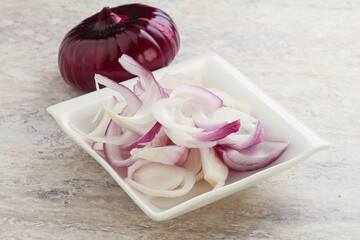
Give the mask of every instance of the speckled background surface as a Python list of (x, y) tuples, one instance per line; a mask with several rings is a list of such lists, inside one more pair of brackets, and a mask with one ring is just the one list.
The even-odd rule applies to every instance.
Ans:
[(0, 8), (0, 239), (258, 239), (357, 239), (360, 234), (360, 186), (360, 1), (211, 1), (207, 0), (191, 1), (142, 1), (166, 11), (176, 21), (181, 37), (181, 49), (174, 63), (211, 51), (216, 52), (231, 63), (298, 118), (330, 142), (333, 147), (329, 150), (317, 154), (290, 170), (217, 202), (169, 221), (157, 222), (150, 220), (131, 200), (100, 165), (68, 138), (46, 111), (46, 107), (83, 94), (65, 83), (61, 78), (57, 64), (57, 51), (63, 36), (83, 19), (97, 12), (105, 5), (114, 6), (129, 2), (125, 1), (18, 1), (2, 0)]

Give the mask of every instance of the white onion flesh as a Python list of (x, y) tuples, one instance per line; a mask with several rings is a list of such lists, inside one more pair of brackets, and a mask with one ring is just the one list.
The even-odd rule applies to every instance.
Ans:
[(191, 133), (199, 133), (204, 130), (201, 128), (197, 128), (193, 120), (185, 116), (180, 110), (183, 103), (184, 102), (180, 99), (165, 98), (167, 99), (162, 99), (156, 102), (152, 109), (152, 113), (155, 119), (162, 124), (165, 128), (170, 129), (176, 131), (183, 131)]
[[(159, 163), (154, 162), (150, 162), (142, 165), (137, 169), (133, 171), (131, 177), (125, 178), (125, 182), (135, 189), (151, 197), (179, 197), (184, 195), (190, 191), (193, 187), (195, 183), (195, 176), (189, 171), (184, 168), (177, 166), (166, 165)], [(140, 170), (145, 168), (145, 171)]]
[(174, 145), (173, 145), (168, 146), (154, 147), (136, 148), (132, 149), (130, 153), (132, 156), (153, 162), (157, 162), (162, 163), (168, 165), (175, 165), (186, 160), (189, 154), (189, 150), (187, 148)]
[(201, 160), (200, 155), (199, 149), (193, 148), (191, 151), (189, 156), (187, 160), (184, 164), (183, 167), (189, 170), (196, 176), (198, 175), (202, 168)]
[(182, 182), (185, 175), (185, 171), (178, 167), (174, 168), (170, 168), (166, 165), (157, 163), (148, 163), (135, 171), (132, 176), (132, 179), (138, 183), (143, 185), (149, 188), (152, 188), (160, 190), (169, 190), (177, 188)]
[(204, 174), (204, 179), (210, 184), (214, 187), (220, 187), (224, 185), (228, 175), (228, 168), (225, 164), (217, 155), (214, 149), (212, 148), (200, 148), (200, 152), (202, 165), (202, 170)]

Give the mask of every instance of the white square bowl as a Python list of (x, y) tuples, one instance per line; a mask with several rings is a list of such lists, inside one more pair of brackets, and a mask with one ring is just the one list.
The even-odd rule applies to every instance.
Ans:
[[(253, 115), (260, 120), (265, 131), (267, 140), (289, 141), (290, 145), (285, 153), (277, 160), (270, 165), (257, 171), (243, 172), (230, 171), (229, 176), (224, 187), (212, 190), (206, 182), (200, 181), (187, 196), (177, 199), (155, 198), (150, 201), (140, 193), (133, 189), (124, 182), (126, 175), (126, 169), (116, 168), (111, 167), (98, 153), (91, 149), (91, 144), (86, 141), (69, 126), (70, 123), (86, 132), (91, 130), (91, 120), (99, 107), (99, 100), (96, 92), (89, 93), (73, 99), (51, 106), (47, 110), (53, 116), (64, 131), (81, 147), (97, 160), (139, 207), (151, 218), (158, 221), (170, 219), (206, 205), (246, 188), (260, 181), (290, 168), (317, 152), (329, 148), (329, 144), (323, 139), (299, 121), (280, 105), (267, 95), (230, 64), (216, 54), (211, 53), (169, 66), (154, 72), (154, 76), (158, 79), (165, 73), (183, 73), (193, 77), (201, 78), (204, 87), (215, 87), (228, 93), (237, 99), (247, 102), (251, 107)], [(110, 96), (115, 92), (106, 88), (101, 90), (103, 96)], [(131, 88), (137, 79), (132, 79), (122, 83)]]

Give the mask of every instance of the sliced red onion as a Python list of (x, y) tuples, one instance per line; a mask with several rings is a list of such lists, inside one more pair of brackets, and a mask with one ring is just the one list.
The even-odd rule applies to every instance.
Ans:
[(189, 170), (196, 176), (198, 175), (202, 168), (200, 154), (199, 149), (193, 148), (192, 150), (191, 148), (190, 154), (187, 159), (185, 163), (184, 162), (183, 167)]
[(124, 128), (136, 133), (140, 135), (142, 135), (149, 131), (151, 128), (156, 122), (156, 120), (152, 118), (151, 114), (147, 111), (146, 110), (142, 111), (138, 111), (135, 115), (130, 117), (128, 116), (123, 116), (119, 115), (112, 111), (108, 109), (104, 110), (109, 114), (113, 121), (120, 125)]
[[(110, 137), (109, 136), (105, 137), (106, 130), (107, 130), (111, 120), (110, 116), (105, 112), (103, 115), (103, 118), (98, 125), (97, 128), (87, 135), (88, 139), (89, 139), (96, 142), (100, 142), (112, 144), (122, 144), (124, 139), (118, 138), (118, 136)], [(106, 106), (110, 108), (115, 112), (121, 114), (123, 111), (126, 106), (126, 103), (124, 102), (118, 102), (113, 106)], [(123, 130), (120, 130), (119, 134), (123, 134), (120, 132)], [(114, 96), (112, 99), (116, 99)]]
[(243, 149), (248, 148), (257, 144), (263, 141), (264, 139), (264, 133), (260, 123), (260, 121), (258, 121), (256, 125), (252, 124), (248, 124), (245, 126), (239, 131), (235, 133), (231, 134), (224, 138), (219, 140), (217, 143), (218, 146), (223, 148), (224, 147), (229, 147), (239, 151)]
[(133, 92), (141, 99), (139, 100), (143, 100), (143, 95), (144, 97), (145, 90), (140, 80), (136, 80), (138, 81), (133, 85)]
[[(111, 120), (109, 124), (105, 133), (105, 136), (102, 142), (114, 145), (119, 145), (123, 148), (124, 148), (140, 138), (140, 135), (126, 129), (122, 129), (117, 123), (112, 120)], [(116, 142), (107, 141), (106, 139), (117, 139)]]
[(183, 115), (181, 111), (182, 104), (184, 104), (184, 100), (182, 99), (166, 98), (168, 99), (162, 99), (155, 103), (152, 110), (153, 111), (153, 115), (157, 121), (159, 121), (164, 127), (165, 132), (172, 142), (179, 146), (191, 148), (206, 147), (211, 147), (217, 144), (213, 141), (200, 140), (194, 137), (195, 136), (202, 133), (204, 129), (196, 127), (194, 121), (190, 118)]
[[(138, 159), (135, 157), (130, 157), (130, 150), (136, 147), (144, 147), (143, 144), (150, 142), (154, 139), (155, 135), (160, 131), (161, 125), (157, 123), (148, 133), (141, 137), (138, 135), (128, 130), (124, 130), (119, 127), (115, 122), (111, 121), (106, 132), (105, 137), (101, 140), (105, 140), (104, 149), (104, 153), (105, 157), (112, 165), (120, 167), (127, 167), (134, 163)], [(115, 139), (113, 142), (107, 139)], [(114, 143), (116, 144), (108, 144), (110, 143)]]
[[(169, 98), (159, 100), (153, 107), (152, 111), (155, 118), (158, 121), (165, 127), (165, 131), (169, 137), (175, 144), (186, 147), (205, 147), (214, 146), (213, 141), (226, 137), (229, 134), (235, 132), (239, 129), (239, 121), (228, 124), (216, 124), (220, 128), (212, 132), (203, 132), (204, 129), (197, 127), (193, 119), (191, 118), (193, 113), (197, 112), (200, 107), (204, 111), (209, 111), (210, 113), (222, 107), (222, 101), (218, 97), (205, 89), (200, 87), (189, 85), (182, 85), (173, 90)], [(207, 124), (213, 129), (214, 127), (213, 122)]]
[(133, 173), (137, 171), (137, 169), (138, 169), (145, 165), (149, 163), (149, 161), (141, 159), (138, 159), (134, 164), (127, 169), (128, 170), (127, 173), (127, 177), (132, 179), (133, 177)]
[(217, 96), (204, 88), (192, 85), (181, 85), (173, 90), (170, 95), (170, 98), (183, 98), (181, 99), (187, 98), (188, 100), (191, 104), (195, 104), (200, 106), (207, 112), (212, 112), (223, 106), (223, 103), (221, 99)]
[(144, 91), (149, 91), (153, 90), (153, 94), (158, 94), (157, 98), (164, 98), (168, 97), (167, 93), (164, 90), (156, 80), (151, 72), (147, 69), (142, 66), (132, 58), (129, 56), (125, 54), (124, 54), (119, 58), (119, 62), (125, 70), (134, 75), (138, 76), (141, 83), (141, 86), (146, 90)]
[[(106, 113), (107, 114), (111, 117), (112, 120), (126, 128), (130, 130), (134, 130), (136, 133), (138, 128), (143, 129), (144, 125), (145, 124), (140, 124), (136, 125), (136, 119), (132, 118), (134, 117), (126, 116), (122, 116), (120, 115), (112, 109), (106, 106), (104, 103), (101, 95), (100, 92), (99, 84), (96, 81), (96, 86), (97, 92), (99, 96), (100, 102)], [(141, 131), (140, 133), (140, 131), (137, 133), (142, 134), (143, 132)]]
[(214, 131), (210, 132), (206, 132), (199, 134), (195, 135), (195, 138), (202, 141), (216, 141), (224, 138), (230, 134), (238, 131), (240, 127), (240, 120), (236, 120), (236, 121), (229, 123), (222, 127)]
[[(140, 107), (141, 107), (142, 103), (139, 99), (135, 94), (131, 92), (131, 90), (124, 86), (104, 77), (100, 75), (96, 74), (95, 79), (99, 79), (101, 81), (99, 82), (95, 80), (95, 86), (97, 91), (100, 98), (101, 104), (103, 105), (101, 96), (99, 90), (99, 84), (100, 82), (106, 86), (113, 89), (118, 91), (118, 92), (122, 93), (123, 97), (125, 100), (125, 102), (119, 102), (114, 106), (107, 106), (103, 107), (107, 116), (110, 117), (112, 113), (113, 115), (117, 114), (123, 116), (131, 116), (135, 114)], [(116, 97), (114, 95), (113, 98), (117, 101)], [(130, 104), (125, 103), (130, 101)], [(136, 101), (133, 104), (132, 101)]]
[(173, 145), (169, 146), (157, 147), (147, 148), (149, 147), (143, 148), (136, 148), (132, 149), (130, 153), (134, 157), (147, 160), (153, 162), (157, 162), (168, 165), (181, 165), (185, 162), (189, 155), (190, 150), (186, 148), (177, 146), (176, 145)]
[(226, 125), (226, 123), (235, 121), (239, 119), (242, 125), (249, 123), (256, 123), (258, 120), (249, 115), (236, 109), (224, 106), (217, 109), (213, 112), (207, 113), (201, 108), (197, 108), (192, 112), (191, 116), (197, 127), (203, 128), (208, 131), (216, 130)]
[(99, 74), (95, 74), (95, 79), (96, 83), (101, 84), (107, 87), (112, 89), (121, 94), (121, 95), (125, 100), (127, 104), (127, 109), (126, 107), (127, 112), (125, 113), (126, 115), (130, 114), (131, 115), (135, 113), (141, 106), (142, 105), (142, 101), (128, 88), (127, 87), (112, 80)]
[(217, 120), (227, 122), (231, 122), (236, 120), (240, 120), (242, 125), (246, 125), (248, 123), (257, 123), (258, 121), (257, 119), (245, 113), (233, 108), (227, 107), (223, 106), (225, 107), (220, 108), (213, 112), (212, 117)]
[[(151, 108), (154, 103), (161, 98), (168, 96), (154, 78), (152, 73), (142, 67), (135, 61), (130, 57), (124, 54), (119, 60), (122, 66), (131, 73), (139, 76), (140, 80), (144, 82), (144, 86), (146, 90), (143, 104), (142, 105), (133, 116), (124, 116), (116, 114), (115, 112), (108, 108), (102, 103), (104, 109), (109, 116), (117, 123), (122, 126), (122, 127), (142, 135), (149, 131), (156, 122), (152, 115)], [(99, 94), (99, 87), (97, 83), (96, 86)]]
[(108, 144), (104, 144), (104, 154), (106, 159), (110, 164), (110, 165), (118, 167), (123, 167), (125, 168), (130, 166), (136, 162), (137, 158), (131, 157), (129, 151), (122, 150), (120, 146)]
[[(116, 124), (113, 120), (110, 120), (105, 132), (105, 136), (101, 137), (94, 136), (84, 135), (87, 139), (91, 141), (120, 146), (123, 149), (128, 146), (135, 141), (137, 141), (140, 137), (140, 135), (126, 129), (123, 129)], [(79, 130), (73, 129), (77, 131)], [(81, 131), (80, 134), (82, 134)]]
[[(122, 148), (124, 148), (138, 139), (140, 135), (137, 134), (126, 129), (124, 129), (124, 130), (117, 126), (117, 124), (111, 120), (108, 125), (107, 128), (106, 133), (104, 137), (89, 136), (85, 136), (88, 140), (96, 142), (115, 145), (119, 145)], [(111, 127), (109, 129), (109, 126), (113, 126)]]
[[(110, 120), (111, 120), (109, 116), (108, 115), (104, 113), (101, 120), (100, 121), (93, 131), (87, 134), (82, 131), (71, 123), (69, 123), (69, 127), (73, 129), (76, 132), (87, 140), (91, 142), (103, 142), (100, 140), (102, 140), (108, 125)], [(115, 98), (111, 98), (107, 103), (107, 107), (112, 108), (117, 105), (115, 101), (116, 100)]]
[(196, 126), (203, 129), (207, 131), (211, 131), (216, 130), (226, 125), (226, 123), (225, 121), (221, 121), (217, 119), (214, 119), (206, 114), (202, 108), (198, 108), (198, 109), (192, 112), (192, 118), (195, 123)]
[(167, 165), (155, 162), (149, 162), (147, 163), (141, 162), (129, 168), (130, 173), (125, 180), (130, 186), (146, 195), (158, 197), (179, 197), (184, 195), (190, 191), (193, 187), (195, 183), (195, 176), (189, 171), (184, 168), (176, 166)]
[[(223, 187), (228, 176), (228, 167), (242, 171), (258, 169), (270, 163), (276, 159), (286, 150), (288, 143), (270, 142), (264, 142), (264, 132), (258, 120), (248, 114), (246, 107), (242, 111), (239, 102), (223, 92), (210, 91), (204, 88), (192, 85), (179, 85), (175, 82), (169, 83), (168, 87), (169, 96), (156, 80), (151, 72), (141, 66), (129, 56), (124, 55), (118, 60), (124, 69), (140, 78), (133, 87), (134, 92), (99, 75), (95, 76), (97, 89), (101, 83), (121, 93), (128, 104), (119, 111), (116, 106), (106, 106), (101, 99), (101, 103), (105, 111), (111, 118), (104, 137), (96, 138), (97, 142), (91, 147), (101, 154), (102, 150), (107, 161), (113, 166), (128, 167), (128, 176), (125, 180), (130, 186), (146, 195), (158, 197), (177, 197), (188, 193), (192, 188), (195, 182), (204, 179), (215, 188)], [(184, 77), (180, 82), (189, 82)], [(220, 99), (218, 95), (223, 96), (224, 100)], [(133, 100), (135, 104), (129, 104)]]
[[(101, 103), (98, 108), (98, 110), (91, 122), (91, 123), (95, 123), (98, 119), (100, 116), (103, 109), (101, 105)], [(113, 108), (115, 105), (115, 104), (119, 102), (115, 96), (111, 96), (113, 97), (107, 102), (107, 104), (110, 104), (109, 108)], [(107, 115), (103, 112), (102, 116)]]
[(201, 158), (202, 168), (204, 175), (204, 179), (215, 188), (218, 188), (224, 186), (228, 175), (228, 168), (224, 163), (217, 155), (214, 149), (215, 148), (200, 148)]
[[(104, 113), (100, 121), (97, 125), (95, 129), (94, 129), (88, 134), (86, 135), (91, 136), (104, 136), (107, 126), (109, 123), (111, 118), (105, 113)], [(114, 97), (112, 97), (107, 103), (107, 107), (112, 108), (110, 109), (114, 108), (115, 104), (117, 103), (117, 99)], [(100, 111), (97, 111), (99, 112), (95, 115), (99, 116)], [(96, 121), (95, 119), (94, 123)]]
[(140, 137), (138, 135), (128, 130), (124, 130), (120, 127), (113, 121), (110, 121), (104, 137), (112, 137), (116, 138), (121, 139), (122, 145), (116, 145), (112, 144), (104, 143), (104, 154), (106, 159), (112, 166), (123, 167), (128, 167), (135, 163), (137, 159), (130, 156), (130, 151), (124, 150), (124, 145), (126, 146)]
[(171, 142), (169, 138), (166, 134), (163, 128), (161, 128), (159, 132), (152, 141), (146, 143), (145, 146), (146, 147), (157, 147), (162, 146), (171, 145), (170, 142)]
[(230, 148), (225, 148), (217, 147), (216, 149), (219, 154), (225, 162), (227, 166), (235, 170), (242, 171), (250, 171), (259, 169), (264, 167), (276, 160), (284, 153), (288, 146), (289, 142), (265, 141), (246, 149), (240, 151)]
[[(151, 164), (153, 163), (149, 163), (136, 170), (132, 175), (132, 179), (138, 183), (143, 185), (149, 188), (152, 188), (160, 190), (169, 190), (177, 188), (181, 183), (184, 177), (185, 173), (178, 168), (173, 168), (169, 169), (167, 165), (157, 163)], [(164, 174), (165, 172), (171, 170), (173, 171), (171, 173)], [(173, 176), (168, 175), (170, 174)]]
[(156, 120), (152, 117), (151, 112), (152, 111), (148, 109), (148, 105), (144, 107), (144, 105), (132, 116), (126, 116), (120, 115), (116, 112), (104, 105), (102, 101), (101, 94), (100, 96), (98, 85), (96, 84), (97, 89), (101, 100), (101, 103), (105, 111), (111, 118), (114, 121), (118, 124), (127, 129), (137, 133), (141, 135), (145, 134), (156, 122)]
[(115, 105), (112, 109), (114, 112), (120, 115), (123, 115), (123, 112), (127, 105), (126, 102), (122, 102), (124, 101), (120, 102), (119, 102), (116, 104)]
[[(130, 150), (136, 147), (138, 148), (146, 146), (145, 144), (152, 141), (161, 128), (161, 124), (157, 123), (153, 126), (153, 128), (149, 130), (149, 132), (144, 135), (140, 137), (139, 135), (128, 130), (124, 130), (115, 123), (116, 122), (111, 121), (106, 132), (105, 136), (105, 142), (104, 149), (106, 158), (110, 157), (113, 159), (107, 159), (111, 162), (114, 162), (114, 156), (117, 152), (121, 155), (130, 155)], [(114, 145), (112, 142), (106, 141), (107, 138), (113, 138), (117, 141)], [(122, 143), (116, 143), (120, 141)], [(124, 159), (119, 159), (120, 161)]]
[(183, 115), (180, 109), (184, 101), (181, 99), (165, 98), (167, 99), (162, 99), (157, 101), (152, 108), (152, 113), (155, 119), (159, 122), (165, 127), (172, 130), (182, 131), (192, 133), (199, 133), (204, 130), (196, 127), (192, 119), (187, 117)]
[(191, 149), (187, 148), (186, 149), (186, 150), (184, 154), (182, 156), (178, 161), (176, 164), (176, 165), (181, 166), (183, 166), (187, 160), (190, 154)]
[(162, 126), (161, 125), (158, 121), (147, 133), (129, 145), (130, 146), (125, 147), (125, 150), (131, 150), (134, 148), (139, 148), (144, 147), (146, 143), (151, 142), (159, 132)]
[(176, 130), (164, 129), (165, 132), (171, 141), (175, 144), (179, 146), (190, 148), (201, 148), (212, 147), (216, 145), (216, 141), (203, 141), (199, 140), (185, 132)]
[(100, 142), (97, 142), (93, 143), (91, 148), (95, 151), (103, 151), (104, 149), (103, 144), (104, 146), (104, 144)]
[[(170, 139), (177, 145), (185, 147), (210, 147), (215, 145), (214, 141), (221, 139), (238, 130), (240, 125), (238, 120), (232, 121), (234, 123), (224, 124), (219, 123), (219, 120), (212, 121), (208, 124), (203, 124), (206, 126), (211, 126), (208, 128), (215, 130), (212, 132), (204, 132), (204, 129), (197, 127), (194, 121), (191, 117), (192, 113), (191, 112), (195, 113), (199, 111), (199, 104), (202, 104), (203, 111), (207, 109), (210, 111), (218, 111), (222, 103), (217, 96), (202, 88), (194, 86), (180, 86), (172, 92), (169, 98), (159, 100), (153, 107), (152, 111), (155, 118), (158, 121), (165, 127), (165, 130)], [(217, 103), (216, 107), (207, 107), (211, 104), (205, 104), (212, 101)], [(197, 93), (202, 92), (196, 96), (193, 92)], [(218, 129), (213, 128), (215, 125), (219, 127)], [(235, 115), (247, 115), (242, 113), (238, 114)], [(183, 104), (187, 106), (184, 110)], [(187, 112), (183, 115), (183, 111)], [(197, 104), (196, 106), (192, 104)]]
[(259, 134), (257, 138), (257, 139), (248, 147), (253, 146), (264, 141), (265, 137), (265, 133), (264, 129), (262, 129), (260, 134)]

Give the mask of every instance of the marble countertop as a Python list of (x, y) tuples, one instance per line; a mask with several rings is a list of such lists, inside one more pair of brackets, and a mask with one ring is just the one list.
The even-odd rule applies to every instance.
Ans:
[(315, 155), (288, 171), (261, 182), (245, 190), (197, 210), (168, 221), (154, 222), (147, 217), (99, 164), (69, 138), (46, 111), (46, 107), (83, 94), (62, 81), (57, 64), (57, 51), (63, 36), (83, 19), (98, 11), (105, 5), (116, 6), (119, 1), (23, 1), (1, 0), (0, 12), (0, 239), (357, 239), (360, 234), (360, 59), (360, 2), (355, 0), (343, 1), (328, 0), (322, 1), (213, 1), (206, 0), (192, 1), (143, 1), (169, 13), (177, 24), (181, 37), (181, 48), (174, 63), (211, 51), (218, 53), (251, 79), (267, 93), (332, 144), (332, 148)]

